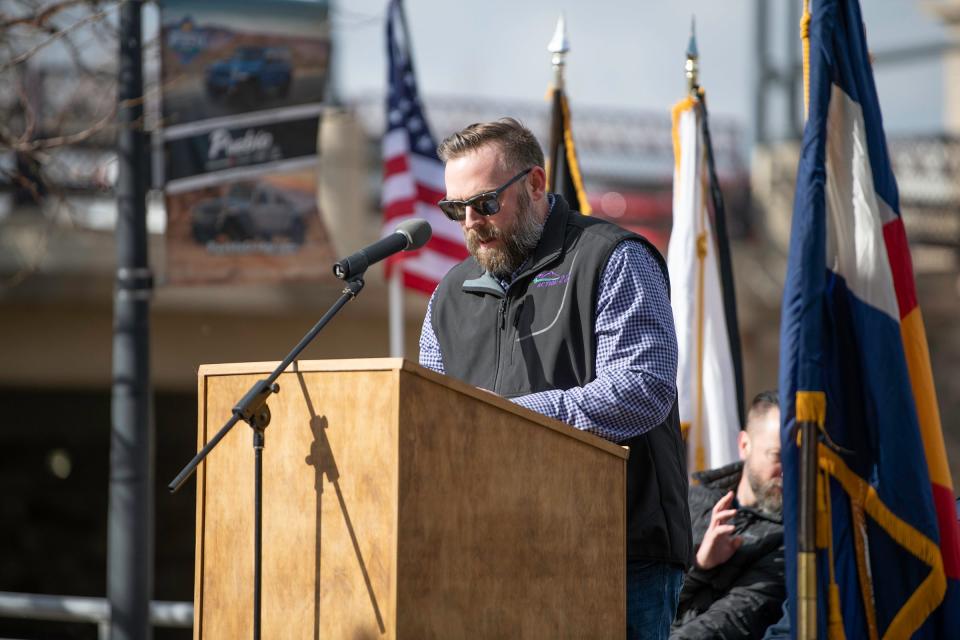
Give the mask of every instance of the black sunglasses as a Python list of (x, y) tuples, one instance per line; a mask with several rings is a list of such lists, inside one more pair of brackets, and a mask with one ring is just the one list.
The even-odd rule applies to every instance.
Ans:
[(449, 219), (460, 222), (465, 221), (467, 205), (477, 213), (484, 216), (490, 216), (499, 212), (501, 207), (500, 198), (501, 193), (532, 171), (533, 166), (519, 173), (503, 185), (495, 190), (478, 194), (466, 200), (453, 200), (443, 199), (438, 202), (438, 206)]

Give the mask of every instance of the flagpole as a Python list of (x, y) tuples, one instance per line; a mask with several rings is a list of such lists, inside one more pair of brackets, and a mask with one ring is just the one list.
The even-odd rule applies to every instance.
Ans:
[(797, 640), (817, 640), (817, 580), (816, 557), (816, 474), (817, 468), (816, 445), (816, 423), (809, 421), (801, 421), (798, 417), (797, 424), (800, 439), (799, 508), (797, 543)]
[(558, 182), (560, 174), (559, 170), (562, 160), (560, 153), (561, 142), (563, 138), (563, 111), (561, 102), (564, 85), (564, 75), (565, 57), (569, 50), (569, 44), (566, 33), (564, 17), (562, 13), (558, 20), (554, 34), (547, 48), (551, 55), (554, 72), (549, 151), (549, 158), (547, 170), (547, 190), (559, 192), (560, 188)]
[(705, 289), (704, 282), (708, 239), (704, 230), (703, 217), (705, 213), (704, 204), (701, 196), (698, 219), (698, 231), (696, 241), (697, 271), (696, 300), (697, 332), (696, 340), (697, 354), (696, 379), (695, 383), (696, 393), (696, 409), (694, 426), (695, 440), (695, 451), (694, 466), (697, 471), (706, 470), (706, 455), (704, 441), (703, 407), (704, 403), (704, 325)]
[[(816, 640), (818, 634), (817, 623), (816, 515), (816, 482), (817, 462), (816, 447), (817, 423), (812, 420), (818, 412), (805, 411), (795, 417), (800, 440), (799, 463), (799, 490), (797, 546), (797, 578), (796, 615), (798, 640)], [(800, 29), (803, 58), (805, 121), (808, 116), (809, 100), (809, 28), (811, 17), (808, 0), (804, 0)], [(798, 410), (803, 407), (799, 391), (795, 406)], [(825, 398), (822, 409), (825, 413)]]
[[(705, 200), (701, 194), (697, 217), (696, 255), (697, 259), (697, 274), (695, 298), (696, 310), (696, 362), (694, 386), (696, 393), (695, 414), (693, 427), (694, 457), (694, 467), (698, 472), (707, 468), (704, 440), (704, 348), (705, 274), (708, 238), (705, 229)], [(695, 105), (699, 98), (698, 73), (698, 55), (695, 37), (695, 22), (691, 18), (691, 33), (686, 54), (685, 69), (689, 96)], [(699, 144), (696, 144), (698, 154), (701, 150)], [(701, 158), (697, 157), (695, 162), (700, 163)], [(699, 119), (699, 114), (695, 111), (695, 117)], [(695, 174), (700, 177), (700, 170)]]
[(716, 171), (706, 105), (705, 95), (699, 85), (698, 72), (698, 52), (695, 35), (695, 17), (691, 17), (691, 34), (687, 52), (686, 73), (689, 94), (694, 103), (698, 116), (698, 124), (703, 137), (704, 157), (706, 161), (709, 184), (709, 198), (713, 205), (714, 217), (715, 246), (719, 268), (725, 321), (733, 371), (738, 417), (740, 426), (744, 425), (746, 419), (744, 401), (742, 354), (736, 306), (735, 290), (724, 204)]
[(399, 358), (404, 358), (404, 305), (403, 284), (402, 261), (392, 265), (391, 275), (388, 282), (389, 330), (390, 357)]
[[(399, 358), (404, 358), (404, 306), (403, 283), (403, 259), (397, 259), (390, 266), (390, 276), (388, 280), (388, 315), (389, 349), (390, 357)], [(397, 0), (396, 7), (397, 12), (404, 36), (405, 44), (410, 45), (407, 41), (409, 29), (402, 0)], [(406, 55), (412, 67), (412, 47), (406, 46)]]

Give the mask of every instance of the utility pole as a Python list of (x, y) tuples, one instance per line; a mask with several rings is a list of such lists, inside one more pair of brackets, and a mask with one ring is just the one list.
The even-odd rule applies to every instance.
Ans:
[(149, 306), (153, 283), (147, 254), (146, 203), (146, 144), (143, 120), (143, 97), (141, 0), (126, 0), (120, 7), (117, 152), (118, 160), (116, 243), (116, 276), (114, 299), (112, 405), (108, 526), (107, 592), (111, 614), (110, 640), (139, 640), (153, 637), (148, 615), (153, 585), (154, 485), (153, 452), (154, 431), (149, 374)]

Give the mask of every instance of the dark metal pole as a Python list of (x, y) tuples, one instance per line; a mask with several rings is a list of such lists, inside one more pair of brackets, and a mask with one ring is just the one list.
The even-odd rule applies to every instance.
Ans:
[(253, 430), (255, 461), (255, 493), (254, 552), (254, 621), (253, 636), (254, 640), (260, 640), (261, 634), (261, 610), (262, 554), (262, 453), (265, 443), (264, 428), (258, 424)]
[(549, 150), (549, 172), (547, 176), (547, 190), (559, 193), (563, 192), (561, 165), (565, 160), (561, 153), (563, 136), (563, 122), (561, 89), (555, 86), (551, 101), (551, 116)]
[(116, 244), (117, 263), (114, 305), (112, 412), (109, 491), (107, 593), (111, 612), (110, 639), (115, 640), (139, 640), (153, 637), (148, 615), (153, 579), (153, 428), (149, 373), (149, 303), (152, 290), (152, 275), (148, 265), (146, 219), (146, 147), (143, 129), (143, 88), (141, 38), (141, 0), (129, 0), (121, 5), (118, 88), (118, 162)]
[(768, 13), (767, 0), (755, 0), (754, 7), (755, 23), (754, 60), (755, 76), (754, 99), (754, 140), (757, 145), (767, 142), (766, 111), (770, 71), (767, 52), (768, 48), (767, 28), (768, 22)]

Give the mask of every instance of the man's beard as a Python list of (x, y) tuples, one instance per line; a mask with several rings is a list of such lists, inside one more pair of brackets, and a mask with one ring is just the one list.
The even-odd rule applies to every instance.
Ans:
[[(485, 270), (498, 277), (507, 277), (517, 270), (534, 250), (539, 242), (544, 224), (538, 220), (533, 209), (529, 195), (521, 190), (517, 197), (517, 213), (513, 226), (505, 230), (489, 226), (485, 226), (464, 232), (467, 247), (470, 253)], [(494, 239), (502, 239), (501, 248), (481, 248), (481, 241), (488, 241)]]
[(756, 506), (761, 510), (773, 514), (780, 514), (782, 511), (782, 478), (779, 477), (764, 481), (752, 473), (752, 469), (746, 468), (745, 471), (749, 483), (756, 499)]

